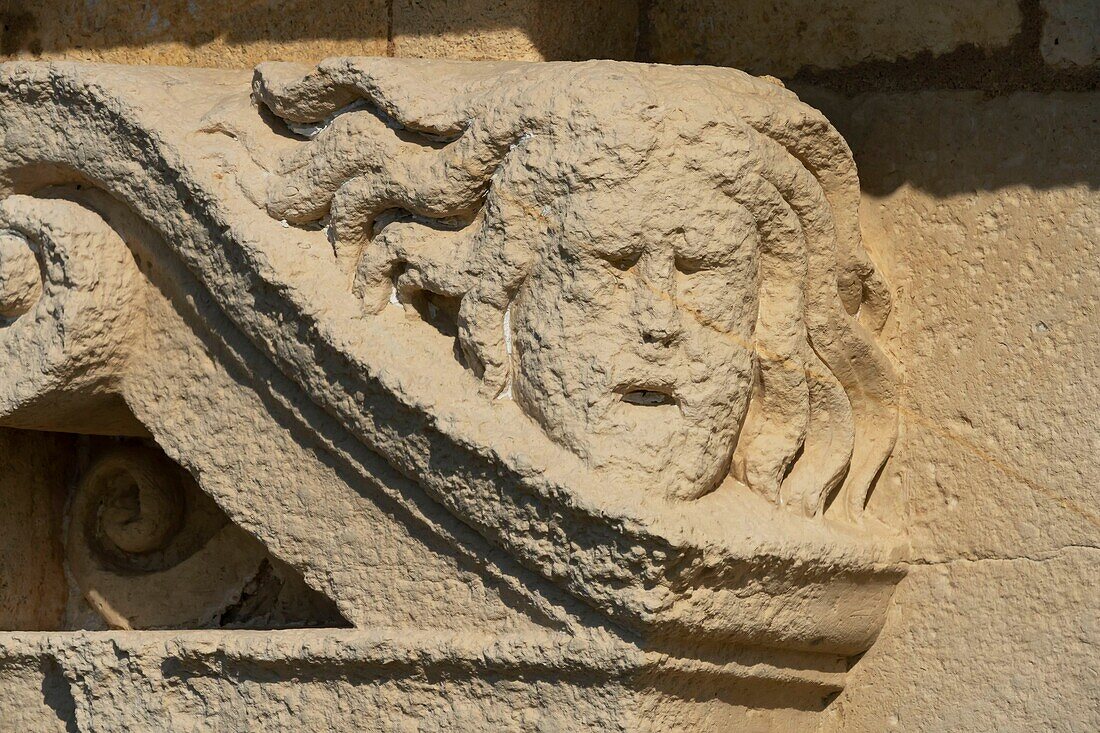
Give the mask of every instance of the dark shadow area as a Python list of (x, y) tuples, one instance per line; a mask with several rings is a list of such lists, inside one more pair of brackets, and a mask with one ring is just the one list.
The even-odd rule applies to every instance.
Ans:
[(76, 719), (75, 702), (70, 685), (57, 661), (49, 657), (42, 657), (42, 680), (41, 689), (44, 703), (57, 714), (58, 720), (64, 723), (66, 733), (75, 733), (79, 730)]
[(841, 69), (827, 70), (810, 67), (802, 69), (789, 80), (794, 85), (811, 85), (823, 87), (848, 95), (871, 92), (910, 91), (932, 89), (961, 89), (980, 90), (991, 95), (1001, 95), (1019, 91), (1049, 92), (1058, 91), (1094, 91), (1100, 89), (1100, 65), (1076, 70), (1056, 68), (1045, 63), (1040, 48), (1042, 33), (1047, 14), (1039, 0), (1020, 0), (1021, 29), (1006, 48), (989, 51), (968, 43), (938, 57), (927, 51), (908, 59), (865, 62)]
[(1100, 95), (1073, 93), (1041, 94), (1022, 93), (994, 98), (973, 90), (863, 95), (851, 98), (817, 88), (791, 85), (803, 99), (824, 112), (847, 140), (857, 163), (862, 190), (873, 195), (887, 195), (906, 183), (934, 195), (943, 196), (975, 191), (990, 191), (1020, 185), (1042, 190), (1081, 185), (1100, 190), (1100, 163), (1092, 152), (1100, 135)]
[[(667, 63), (657, 48), (653, 17), (678, 13), (697, 22), (694, 63), (707, 63), (721, 45), (720, 27), (736, 21), (736, 6), (689, 3), (685, 0), (609, 0), (597, 4), (582, 0), (331, 0), (244, 0), (230, 4), (216, 0), (100, 0), (83, 4), (83, 12), (73, 14), (59, 1), (0, 0), (0, 55), (51, 54), (175, 43), (192, 49), (219, 39), (228, 44), (269, 43), (275, 55), (283, 44), (324, 41), (351, 44), (351, 48), (317, 48), (318, 55), (355, 52), (382, 55), (413, 55), (395, 48), (395, 37), (431, 39), (511, 29), (519, 30), (547, 60), (616, 58)], [(1020, 30), (1007, 46), (990, 50), (968, 43), (940, 56), (926, 50), (910, 58), (864, 62), (837, 69), (821, 69), (809, 64), (784, 80), (797, 85), (813, 85), (849, 95), (871, 92), (935, 89), (978, 89), (993, 95), (1021, 91), (1090, 91), (1100, 89), (1100, 65), (1079, 69), (1061, 69), (1045, 64), (1039, 47), (1047, 14), (1040, 0), (1019, 0)], [(468, 57), (478, 44), (456, 42), (450, 47)], [(786, 12), (807, 15), (813, 11), (794, 3)], [(776, 42), (775, 57), (788, 56), (788, 45)], [(763, 60), (760, 68), (745, 67), (752, 74), (772, 73)], [(488, 48), (484, 51), (500, 56), (507, 47)], [(424, 46), (430, 56), (448, 49)], [(791, 25), (793, 34), (800, 25), (776, 19), (775, 24)], [(790, 45), (801, 41), (791, 36)]]
[(385, 39), (388, 26), (388, 0), (253, 0), (229, 3), (206, 0), (106, 0), (83, 4), (84, 13), (69, 15), (63, 3), (47, 1), (32, 3), (21, 0), (0, 0), (0, 49), (4, 55), (24, 51), (34, 54), (79, 49), (96, 49), (170, 42), (196, 46), (221, 38), (231, 42), (263, 41), (275, 43), (314, 39)]
[[(1017, 91), (1089, 91), (1100, 89), (1100, 65), (1078, 69), (1061, 69), (1045, 64), (1041, 51), (1041, 41), (1047, 14), (1040, 0), (1019, 0), (1020, 26), (1015, 36), (1004, 47), (984, 49), (970, 42), (937, 56), (930, 49), (905, 58), (859, 62), (838, 68), (821, 68), (810, 62), (791, 75), (779, 74), (790, 84), (815, 86), (850, 95), (873, 92), (937, 89), (976, 89), (991, 94), (1005, 94)], [(685, 0), (640, 0), (639, 22), (636, 61), (669, 62), (669, 58), (662, 58), (656, 20), (660, 15), (698, 20), (689, 48), (673, 47), (668, 50), (681, 56), (676, 63), (722, 63), (721, 59), (729, 55), (728, 40), (721, 37), (719, 29), (737, 26), (752, 16), (735, 3), (708, 2), (688, 4)], [(806, 42), (802, 35), (819, 44), (821, 32), (805, 29), (819, 11), (809, 2), (791, 2), (775, 8), (775, 17), (760, 33), (776, 37), (770, 59), (767, 52), (745, 50), (747, 60), (739, 67), (752, 74), (776, 74), (775, 67), (791, 58), (791, 48)], [(887, 4), (887, 0), (867, 0), (859, 6), (873, 28), (875, 12)], [(846, 29), (855, 37), (867, 27)], [(840, 28), (833, 29), (842, 41), (845, 35)], [(800, 22), (791, 22), (790, 15), (805, 18)], [(958, 30), (960, 40), (966, 40), (965, 29)], [(884, 41), (882, 51), (888, 53), (890, 44)], [(698, 18), (701, 9), (706, 17)]]
[[(121, 613), (129, 622), (121, 628), (226, 629), (344, 628), (350, 627), (331, 599), (306, 585), (300, 573), (243, 538), (213, 500), (201, 492), (183, 469), (166, 457), (151, 440), (119, 436), (83, 435), (0, 428), (0, 445), (24, 456), (9, 466), (9, 481), (0, 480), (0, 492), (11, 515), (0, 534), (0, 582), (6, 593), (0, 604), (0, 631), (62, 631), (118, 629), (115, 616)], [(172, 530), (156, 537), (157, 545), (123, 550), (113, 543), (121, 527), (170, 525)], [(122, 452), (144, 459), (125, 464), (125, 468), (146, 468), (156, 485), (125, 471), (122, 465), (103, 481), (88, 481), (105, 456), (117, 456)], [(255, 569), (235, 587), (212, 569), (231, 563), (228, 553), (255, 557)], [(226, 531), (239, 533), (243, 540), (227, 545), (222, 557), (208, 553), (204, 565), (186, 565), (189, 559)], [(236, 589), (236, 596), (222, 608), (201, 608), (205, 601), (195, 600), (195, 609), (185, 609), (190, 600), (209, 596), (208, 586), (222, 583), (221, 597)], [(168, 596), (180, 588), (179, 604), (168, 610), (169, 616), (143, 624), (163, 613), (158, 601)], [(100, 616), (98, 603), (105, 602), (110, 612)], [(172, 573), (168, 588), (159, 577)]]

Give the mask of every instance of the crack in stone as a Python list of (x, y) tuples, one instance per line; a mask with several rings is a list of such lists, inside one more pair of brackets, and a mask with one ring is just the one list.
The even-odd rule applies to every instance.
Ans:
[(1100, 546), (1094, 545), (1073, 543), (1034, 555), (1022, 555), (1003, 557), (989, 557), (971, 558), (961, 557), (941, 560), (921, 559), (915, 559), (907, 561), (908, 565), (915, 567), (928, 567), (957, 564), (974, 564), (996, 562), (1016, 562), (1020, 561), (1040, 563), (1061, 558), (1067, 551), (1078, 550), (1085, 550), (1100, 551)]

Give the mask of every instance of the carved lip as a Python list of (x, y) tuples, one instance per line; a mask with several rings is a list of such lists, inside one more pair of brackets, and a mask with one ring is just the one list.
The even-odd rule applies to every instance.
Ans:
[(641, 407), (681, 406), (681, 401), (669, 383), (663, 380), (633, 382), (616, 386), (612, 391), (619, 396), (620, 402)]
[(622, 393), (620, 397), (621, 401), (629, 404), (648, 407), (670, 405), (678, 405), (678, 400), (672, 395), (663, 391), (640, 388), (634, 388)]

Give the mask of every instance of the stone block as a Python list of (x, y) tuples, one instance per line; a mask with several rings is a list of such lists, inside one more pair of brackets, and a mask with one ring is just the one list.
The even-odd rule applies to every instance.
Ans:
[(1075, 68), (1092, 66), (1100, 60), (1100, 4), (1092, 0), (1042, 0), (1042, 7), (1046, 15), (1042, 33), (1041, 48), (1042, 56), (1047, 63), (1061, 67)]
[(1100, 324), (1094, 312), (1100, 293), (1100, 192), (1100, 169), (1092, 152), (1100, 132), (1100, 96), (1091, 94), (1015, 95), (993, 99), (971, 92), (929, 92), (913, 94), (870, 95), (836, 106), (814, 100), (832, 114), (855, 152), (864, 194), (862, 221), (869, 248), (879, 257), (898, 296), (886, 332), (891, 353), (904, 366), (901, 440), (881, 479), (907, 499), (913, 544), (930, 558), (1011, 556), (1050, 551), (1067, 544), (1100, 544), (1100, 524), (1094, 495), (1100, 472), (1094, 457), (1100, 449), (1100, 393), (1094, 376), (1100, 372)]
[(1092, 548), (1068, 548), (1052, 555), (1006, 560), (955, 563), (914, 568), (899, 589), (896, 604), (877, 645), (852, 669), (853, 683), (830, 708), (820, 730), (853, 733), (891, 731), (975, 733), (990, 731), (1080, 731), (1100, 729), (1100, 702), (1095, 648), (1100, 644), (1100, 625), (1096, 611), (1100, 598), (1095, 581), (1099, 550)]
[(431, 0), (394, 0), (393, 9), (394, 52), (396, 56), (480, 60), (512, 59), (525, 60), (578, 60), (594, 58), (630, 59), (634, 57), (637, 21), (637, 3), (632, 0), (615, 0), (597, 3), (575, 0), (548, 3), (541, 0), (462, 0), (444, 3)]
[(754, 73), (786, 77), (808, 67), (834, 69), (869, 61), (888, 61), (910, 58), (926, 51), (939, 56), (968, 43), (990, 50), (1007, 45), (1020, 28), (1020, 13), (1015, 0), (978, 0), (962, 3), (939, 0), (916, 2), (909, 0), (846, 0), (824, 3), (806, 1), (786, 3), (764, 0), (731, 3), (724, 0), (654, 0), (648, 19), (649, 52), (653, 61), (664, 63), (690, 63), (732, 66)]

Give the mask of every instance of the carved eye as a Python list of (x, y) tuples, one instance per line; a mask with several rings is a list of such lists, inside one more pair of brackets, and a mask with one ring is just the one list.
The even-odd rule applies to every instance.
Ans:
[(640, 252), (618, 252), (605, 254), (601, 258), (617, 270), (625, 272), (631, 269), (638, 261), (640, 257)]
[(694, 257), (676, 256), (675, 265), (677, 271), (683, 274), (688, 275), (701, 271), (711, 269), (712, 265), (703, 258)]

